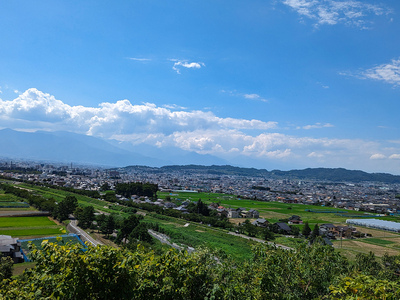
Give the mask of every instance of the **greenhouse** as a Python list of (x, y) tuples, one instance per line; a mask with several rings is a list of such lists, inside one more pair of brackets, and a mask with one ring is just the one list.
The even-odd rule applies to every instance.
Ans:
[(349, 219), (345, 221), (347, 222), (345, 223), (350, 224), (361, 226), (377, 229), (392, 231), (396, 232), (400, 232), (400, 223), (395, 222), (376, 219)]

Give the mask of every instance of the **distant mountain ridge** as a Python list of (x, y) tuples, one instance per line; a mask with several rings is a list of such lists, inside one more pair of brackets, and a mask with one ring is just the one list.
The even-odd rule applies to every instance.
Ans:
[(232, 163), (211, 155), (204, 155), (176, 148), (160, 148), (148, 145), (135, 146), (85, 135), (62, 131), (54, 132), (39, 131), (35, 132), (23, 132), (10, 129), (2, 129), (0, 133), (0, 157), (15, 159), (37, 160), (67, 163), (80, 163), (108, 167), (141, 166), (153, 172), (163, 172), (177, 170), (190, 173), (194, 171), (217, 175), (225, 175), (260, 176), (279, 179), (312, 179), (332, 181), (344, 181), (359, 182), (372, 181), (388, 183), (400, 183), (400, 176), (383, 173), (369, 173), (362, 171), (339, 168), (311, 168), (300, 170), (283, 171), (277, 170), (268, 171), (263, 169), (236, 167), (231, 165)]
[[(324, 181), (345, 182), (371, 182), (394, 183), (400, 183), (400, 176), (386, 173), (369, 173), (358, 170), (349, 170), (342, 168), (309, 168), (301, 170), (295, 170), (285, 171), (275, 170), (269, 171), (264, 169), (248, 168), (244, 168), (227, 165), (214, 165), (210, 166), (196, 165), (171, 165), (158, 168), (148, 168), (146, 171), (158, 173), (176, 171), (185, 172), (189, 174), (195, 172), (200, 173), (218, 175), (235, 175), (242, 176), (265, 177), (276, 179), (320, 180)], [(140, 167), (130, 166), (123, 168), (127, 170), (134, 168), (142, 168)]]

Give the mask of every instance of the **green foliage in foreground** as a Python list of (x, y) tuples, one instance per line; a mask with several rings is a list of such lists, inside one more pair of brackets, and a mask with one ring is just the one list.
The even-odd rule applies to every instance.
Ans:
[[(89, 247), (85, 252), (77, 245), (61, 245), (45, 242), (41, 250), (32, 249), (32, 258), (37, 262), (35, 266), (16, 279), (5, 279), (0, 285), (0, 294), (3, 299), (42, 299), (46, 298), (57, 299), (399, 299), (399, 279), (386, 279), (356, 271), (343, 257), (331, 248), (315, 242), (311, 247), (303, 244), (294, 251), (287, 251), (259, 244), (253, 250), (253, 258), (243, 262), (233, 261), (226, 257), (218, 258), (215, 253), (207, 249), (199, 249), (193, 254), (169, 250), (159, 256), (140, 247), (134, 252), (125, 249), (116, 249), (109, 247)], [(372, 257), (367, 257), (366, 262), (374, 261)]]

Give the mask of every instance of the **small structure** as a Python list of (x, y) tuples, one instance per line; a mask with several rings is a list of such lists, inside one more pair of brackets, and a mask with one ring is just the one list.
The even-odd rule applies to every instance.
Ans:
[(17, 238), (12, 238), (11, 236), (5, 235), (0, 235), (0, 248), (1, 256), (10, 257), (13, 259), (14, 263), (19, 263), (24, 261), (22, 254), (20, 251), (21, 249), (21, 244), (18, 240)]
[(259, 212), (253, 209), (250, 209), (249, 212), (250, 213), (252, 218), (259, 218)]
[(266, 226), (270, 223), (265, 219), (261, 218), (259, 218), (251, 223), (254, 225), (260, 227), (265, 227), (263, 228), (268, 227)]
[(292, 233), (291, 232), (291, 228), (285, 223), (281, 222), (278, 222), (273, 224), (276, 225), (278, 227), (279, 231), (283, 231), (287, 233), (288, 234)]
[(302, 221), (300, 216), (294, 215), (292, 215), (289, 219), (288, 224), (303, 224), (303, 221)]
[(239, 216), (238, 211), (234, 209), (228, 209), (228, 213), (227, 217), (230, 218), (238, 218)]

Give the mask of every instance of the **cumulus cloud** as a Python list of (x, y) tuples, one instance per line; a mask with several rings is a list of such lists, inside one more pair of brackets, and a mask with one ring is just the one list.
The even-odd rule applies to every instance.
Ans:
[(174, 64), (172, 68), (174, 70), (179, 74), (181, 74), (180, 70), (181, 70), (182, 66), (183, 68), (192, 69), (200, 69), (201, 67), (205, 67), (205, 64), (202, 62), (189, 62), (185, 60), (181, 60), (171, 59), (171, 61), (174, 61)]
[(375, 160), (385, 159), (386, 157), (386, 156), (380, 153), (377, 153), (372, 155), (371, 154), (370, 159)]
[[(161, 147), (174, 147), (203, 154), (210, 154), (225, 158), (241, 156), (256, 158), (262, 161), (271, 160), (314, 162), (319, 163), (324, 160), (332, 164), (341, 165), (344, 160), (350, 161), (361, 160), (373, 162), (380, 158), (379, 162), (391, 160), (393, 166), (394, 160), (399, 158), (400, 148), (396, 147), (386, 148), (377, 142), (360, 140), (319, 138), (295, 136), (274, 132), (278, 127), (278, 122), (232, 118), (222, 118), (209, 111), (185, 111), (177, 106), (161, 107), (151, 103), (134, 104), (127, 100), (120, 100), (114, 103), (105, 102), (96, 107), (71, 106), (57, 99), (52, 95), (33, 89), (29, 89), (13, 100), (7, 101), (0, 100), (0, 128), (10, 128), (28, 131), (34, 129), (51, 131), (56, 130), (68, 131), (138, 144), (145, 144)], [(329, 123), (316, 123), (309, 128), (332, 127)]]
[(367, 19), (375, 15), (377, 16), (391, 13), (391, 10), (381, 5), (364, 3), (360, 1), (350, 0), (345, 1), (325, 0), (282, 0), (282, 3), (292, 8), (301, 16), (314, 20), (316, 26), (321, 25), (335, 25), (341, 23), (347, 25), (355, 26), (366, 29), (371, 22)]
[(375, 80), (384, 81), (384, 82), (398, 86), (400, 85), (400, 59), (393, 59), (390, 63), (386, 64), (382, 64), (362, 72), (361, 77), (365, 79), (371, 79)]
[(297, 126), (296, 129), (303, 129), (307, 130), (311, 129), (315, 129), (326, 128), (333, 127), (335, 126), (329, 123), (321, 124), (323, 123), (315, 123), (317, 124), (309, 125), (301, 126)]

